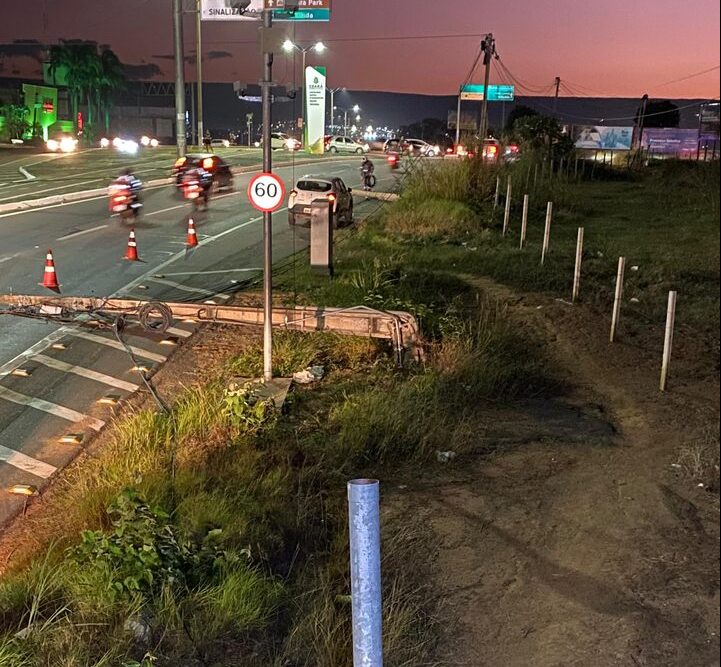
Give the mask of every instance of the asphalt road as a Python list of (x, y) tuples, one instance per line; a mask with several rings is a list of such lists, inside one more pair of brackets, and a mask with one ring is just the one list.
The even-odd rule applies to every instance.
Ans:
[[(0, 294), (48, 294), (40, 285), (47, 248), (52, 248), (63, 295), (104, 296), (126, 296), (131, 298), (222, 303), (248, 279), (260, 275), (262, 260), (262, 218), (248, 203), (245, 193), (250, 176), (235, 177), (235, 192), (213, 198), (209, 212), (195, 217), (201, 247), (188, 252), (185, 245), (189, 208), (169, 186), (145, 191), (143, 216), (135, 224), (141, 263), (124, 261), (130, 225), (108, 216), (106, 198), (0, 215)], [(97, 402), (110, 394), (122, 399), (142, 382), (134, 363), (110, 331), (69, 328), (0, 314), (0, 524), (22, 508), (23, 498), (6, 492), (14, 484), (28, 484), (40, 489), (79, 452), (82, 444), (58, 442), (63, 435), (81, 434), (85, 439), (112, 417), (113, 406)], [(141, 365), (161, 365), (174, 348), (163, 344), (162, 336), (147, 334), (138, 328), (127, 331), (126, 338)], [(274, 256), (277, 262), (308, 245), (308, 229), (289, 227), (285, 209), (274, 216)], [(352, 187), (359, 186), (358, 157), (326, 163), (321, 167), (278, 168), (277, 172), (288, 184), (306, 173), (340, 175)], [(389, 190), (395, 180), (378, 159), (379, 190)], [(172, 335), (180, 341), (193, 333), (193, 324), (175, 323)], [(378, 207), (377, 201), (356, 202), (357, 219)]]

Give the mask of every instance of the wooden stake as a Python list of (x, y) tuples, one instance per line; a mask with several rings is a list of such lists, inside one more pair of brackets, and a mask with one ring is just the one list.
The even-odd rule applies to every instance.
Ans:
[(500, 196), (501, 178), (499, 174), (497, 177), (495, 194), (494, 201), (494, 211), (496, 210), (499, 204)]
[(537, 186), (538, 176), (538, 163), (536, 163), (534, 167), (534, 177), (533, 181), (534, 191)]
[(525, 193), (523, 203), (523, 210), (521, 231), (520, 248), (522, 250), (525, 246), (527, 234), (528, 221), (529, 207), (529, 195)]
[(624, 289), (625, 267), (626, 257), (620, 257), (618, 267), (616, 286), (610, 337), (610, 342), (615, 342), (620, 318), (621, 307)]
[(578, 231), (575, 265), (572, 302), (574, 303), (578, 300), (580, 292), (580, 285), (584, 240), (584, 228), (579, 226)]
[(665, 392), (667, 388), (669, 370), (673, 346), (677, 298), (677, 291), (669, 291), (666, 326), (660, 386), (661, 392)]
[(545, 260), (549, 250), (550, 244), (550, 239), (551, 227), (553, 212), (553, 202), (548, 202), (547, 209), (543, 242), (541, 264), (545, 264)]
[(505, 206), (504, 220), (503, 225), (503, 233), (504, 237), (507, 234), (510, 222), (511, 207), (512, 201), (512, 179), (510, 175), (508, 178)]

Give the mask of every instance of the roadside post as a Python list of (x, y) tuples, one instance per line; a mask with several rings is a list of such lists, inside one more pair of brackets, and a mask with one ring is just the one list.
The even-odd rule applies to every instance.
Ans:
[(528, 222), (529, 209), (529, 205), (530, 199), (528, 194), (524, 195), (523, 205), (522, 222), (521, 229), (520, 250), (524, 249), (526, 242)]
[(501, 178), (498, 174), (496, 181), (496, 185), (493, 208), (495, 214), (495, 210), (498, 208), (500, 199)]
[(672, 354), (676, 314), (677, 298), (678, 293), (670, 290), (668, 300), (667, 315), (661, 376), (660, 385), (660, 391), (664, 393), (667, 389), (670, 364)]
[(572, 303), (574, 303), (578, 300), (580, 293), (580, 285), (582, 262), (583, 257), (584, 237), (585, 229), (579, 226), (578, 231), (576, 253), (574, 274)]
[(626, 257), (620, 257), (619, 259), (616, 284), (610, 338), (611, 343), (615, 342), (617, 334), (624, 289), (625, 269)]
[(383, 667), (382, 624), (381, 548), (380, 513), (380, 486), (377, 480), (360, 479), (348, 482), (349, 521), (351, 568), (352, 618), (353, 638), (353, 667)]
[(310, 263), (312, 272), (331, 277), (334, 275), (333, 254), (333, 240), (334, 218), (333, 203), (325, 199), (315, 199), (311, 205), (310, 240)]
[(504, 237), (507, 234), (510, 222), (511, 209), (512, 201), (512, 179), (509, 174), (508, 178), (506, 196), (504, 217), (503, 228), (503, 233)]
[(544, 235), (542, 251), (541, 264), (545, 264), (545, 260), (550, 248), (550, 239), (553, 210), (553, 202), (548, 202), (545, 223)]

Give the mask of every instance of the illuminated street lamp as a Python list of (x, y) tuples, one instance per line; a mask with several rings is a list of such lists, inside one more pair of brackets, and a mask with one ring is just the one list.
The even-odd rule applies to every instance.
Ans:
[(318, 55), (324, 54), (327, 49), (326, 45), (320, 41), (305, 47), (297, 44), (288, 38), (282, 45), (283, 50), (289, 54), (298, 51), (302, 54), (302, 107), (303, 129), (303, 144), (305, 144), (306, 112), (306, 104), (305, 100), (306, 90), (306, 66), (307, 54), (312, 51)]

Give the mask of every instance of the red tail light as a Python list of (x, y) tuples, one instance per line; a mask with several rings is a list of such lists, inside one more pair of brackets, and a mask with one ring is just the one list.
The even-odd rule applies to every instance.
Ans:
[(333, 194), (329, 194), (328, 196), (328, 200), (332, 203), (334, 203), (336, 200), (337, 199), (335, 195)]
[(491, 155), (493, 155), (497, 154), (498, 150), (498, 147), (494, 145), (492, 145), (487, 147), (487, 153)]
[(212, 169), (214, 164), (213, 158), (205, 158), (203, 161), (202, 165), (203, 169), (208, 170)]

